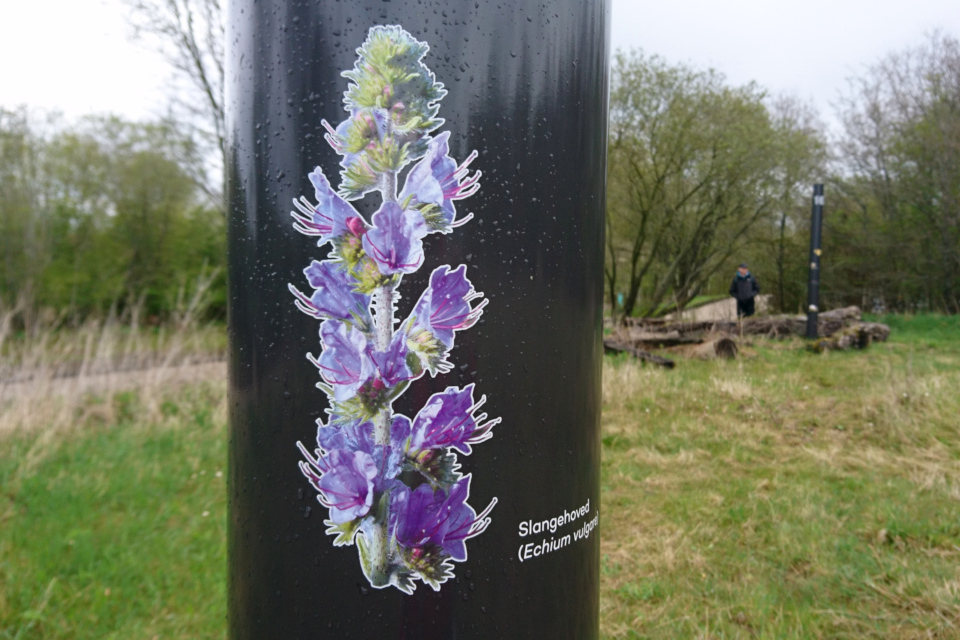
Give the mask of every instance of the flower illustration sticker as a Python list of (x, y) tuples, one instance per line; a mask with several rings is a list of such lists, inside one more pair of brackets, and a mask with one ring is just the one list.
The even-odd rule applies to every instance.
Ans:
[[(330, 245), (328, 259), (313, 262), (303, 270), (312, 294), (288, 284), (297, 308), (320, 322), (321, 354), (306, 354), (319, 371), (319, 386), (329, 397), (326, 422), (319, 419), (315, 449), (296, 443), (305, 458), (299, 466), (328, 512), (327, 531), (336, 546), (356, 545), (363, 573), (374, 588), (395, 587), (410, 595), (419, 580), (437, 590), (453, 575), (454, 563), (467, 560), (467, 541), (487, 529), (496, 497), (480, 513), (468, 503), (472, 475), (459, 473), (458, 454), (470, 455), (473, 446), (492, 438), (492, 428), (501, 421), (480, 411), (486, 397), (477, 395), (473, 384), (433, 394), (413, 418), (392, 411), (393, 402), (419, 377), (449, 372), (456, 333), (474, 326), (487, 302), (468, 280), (466, 265), (436, 267), (410, 315), (397, 324), (396, 305), (403, 276), (417, 271), (424, 262), (423, 238), (432, 233), (448, 234), (471, 219), (472, 214), (458, 217), (455, 203), (478, 192), (480, 172), (469, 173), (475, 151), (460, 165), (449, 156), (449, 132), (437, 132), (444, 121), (436, 116), (446, 91), (422, 61), (430, 48), (397, 25), (372, 27), (353, 68), (341, 74), (351, 81), (343, 97), (348, 117), (335, 128), (324, 121), (327, 142), (342, 156), (339, 188), (334, 190), (320, 166), (308, 175), (317, 202), (301, 197), (294, 201), (294, 229), (317, 239), (318, 246)], [(381, 205), (368, 221), (349, 202), (378, 191)], [(398, 191), (400, 171), (415, 161)]]

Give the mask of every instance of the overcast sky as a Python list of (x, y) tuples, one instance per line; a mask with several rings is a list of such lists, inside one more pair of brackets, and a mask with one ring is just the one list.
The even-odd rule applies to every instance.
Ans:
[[(788, 92), (815, 103), (826, 120), (831, 120), (831, 105), (849, 77), (888, 52), (921, 42), (935, 28), (960, 36), (960, 2), (952, 0), (813, 0), (786, 2), (782, 0), (679, 0), (652, 2), (641, 0), (613, 0), (613, 48), (641, 48), (671, 61), (718, 69), (735, 85), (753, 81), (775, 93)], [(160, 57), (141, 44), (132, 43), (120, 0), (3, 0), (0, 22), (0, 107), (24, 104), (63, 111), (69, 117), (95, 112), (112, 112), (132, 118), (145, 118), (162, 113), (169, 74)]]

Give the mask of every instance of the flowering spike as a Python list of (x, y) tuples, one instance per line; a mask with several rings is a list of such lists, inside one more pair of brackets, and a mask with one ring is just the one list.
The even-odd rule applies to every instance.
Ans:
[[(315, 191), (316, 204), (302, 196), (293, 199), (293, 229), (331, 247), (329, 260), (313, 261), (303, 272), (314, 293), (309, 294), (288, 283), (296, 308), (320, 322), (321, 354), (306, 354), (320, 374), (318, 385), (330, 398), (327, 423), (317, 420), (315, 454), (297, 442), (304, 459), (298, 466), (330, 515), (325, 524), (335, 546), (356, 546), (364, 576), (374, 588), (393, 587), (408, 595), (414, 591), (417, 579), (437, 591), (454, 575), (454, 563), (467, 560), (466, 541), (487, 529), (496, 497), (479, 516), (468, 503), (471, 475), (461, 475), (457, 454), (470, 455), (472, 447), (491, 438), (499, 420), (479, 411), (487, 397), (473, 401), (474, 384), (433, 394), (412, 420), (392, 411), (392, 404), (420, 375), (451, 372), (455, 333), (474, 326), (488, 302), (466, 277), (466, 265), (439, 267), (431, 273), (430, 282), (407, 319), (396, 328), (397, 290), (404, 275), (417, 271), (425, 260), (422, 240), (428, 233), (449, 233), (472, 219), (473, 213), (457, 218), (454, 202), (474, 195), (480, 188), (481, 171), (469, 173), (475, 150), (459, 165), (449, 154), (449, 131), (430, 137), (441, 125), (438, 102), (447, 92), (422, 61), (430, 48), (396, 25), (371, 28), (354, 67), (342, 74), (351, 81), (343, 98), (348, 117), (335, 127), (322, 119), (325, 139), (341, 157), (341, 182), (336, 192), (318, 166), (308, 177)], [(382, 203), (368, 223), (349, 202), (379, 190)], [(415, 160), (399, 195), (397, 191), (399, 170)]]

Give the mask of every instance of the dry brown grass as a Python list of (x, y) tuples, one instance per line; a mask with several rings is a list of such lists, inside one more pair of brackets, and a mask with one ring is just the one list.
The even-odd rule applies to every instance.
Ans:
[(673, 372), (608, 358), (604, 370), (602, 537), (602, 633), (606, 638), (960, 638), (960, 394), (960, 345), (933, 348), (902, 344), (878, 345), (863, 353), (818, 356), (758, 340), (751, 357), (732, 362), (680, 362)]
[(141, 322), (140, 306), (134, 304), (123, 316), (112, 312), (103, 318), (89, 318), (79, 326), (63, 327), (62, 318), (50, 317), (32, 323), (28, 331), (13, 332), (14, 320), (21, 309), (0, 310), (0, 439), (18, 436), (29, 437), (33, 444), (23, 463), (28, 467), (40, 459), (51, 443), (65, 432), (90, 423), (114, 424), (122, 420), (130, 405), (129, 398), (136, 396), (137, 422), (154, 423), (162, 420), (164, 404), (182, 390), (206, 381), (225, 388), (224, 338), (222, 326), (204, 325), (197, 321), (202, 311), (206, 286), (198, 286), (196, 294), (188, 300), (182, 300), (171, 322), (162, 327), (144, 327)]

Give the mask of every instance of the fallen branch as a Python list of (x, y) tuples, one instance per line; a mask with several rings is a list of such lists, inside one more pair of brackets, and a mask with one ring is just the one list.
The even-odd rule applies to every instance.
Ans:
[(665, 368), (671, 369), (675, 367), (674, 361), (631, 346), (610, 340), (604, 340), (604, 349), (606, 353), (628, 353), (645, 362), (649, 362)]
[[(793, 336), (804, 337), (806, 333), (806, 315), (775, 315), (747, 318), (737, 322), (728, 320), (666, 323), (659, 319), (655, 321), (635, 319), (619, 331), (617, 341), (624, 344), (632, 344), (641, 348), (675, 346), (702, 342), (702, 335), (711, 333), (737, 337), (748, 335), (781, 338)], [(854, 306), (828, 311), (818, 315), (818, 334), (821, 339), (830, 337), (852, 327), (863, 327), (870, 337), (870, 341), (885, 341), (889, 335), (889, 329), (886, 325), (862, 322), (859, 308)]]
[(885, 341), (890, 333), (889, 326), (877, 323), (867, 323), (857, 322), (831, 335), (819, 338), (809, 344), (809, 349), (818, 353), (831, 350), (848, 350), (855, 349), (860, 350), (865, 349), (874, 341)]

